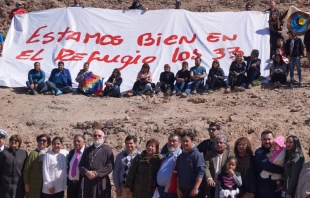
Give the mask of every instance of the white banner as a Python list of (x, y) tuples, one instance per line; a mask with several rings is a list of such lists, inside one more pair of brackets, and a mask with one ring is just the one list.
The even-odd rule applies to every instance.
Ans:
[(28, 71), (33, 68), (33, 62), (39, 61), (48, 78), (52, 69), (57, 67), (57, 61), (65, 61), (65, 67), (70, 70), (73, 83), (78, 72), (83, 66), (83, 62), (90, 62), (90, 70), (106, 79), (110, 76), (114, 68), (120, 68), (123, 78), (122, 91), (131, 89), (137, 75), (143, 63), (150, 63), (153, 78), (153, 82), (157, 82), (165, 64), (169, 63), (174, 74), (180, 69), (183, 61), (189, 61), (189, 67), (194, 66), (194, 59), (197, 55), (202, 57), (202, 65), (209, 71), (212, 61), (218, 59), (227, 76), (233, 57), (232, 52), (242, 52), (249, 56), (252, 49), (259, 49), (261, 61), (261, 74), (266, 77), (269, 73), (267, 66), (269, 55), (269, 34), (268, 23), (269, 15), (261, 12), (225, 12), (205, 13), (191, 12), (183, 10), (152, 10), (144, 13), (140, 10), (133, 10), (127, 11), (92, 8), (80, 8), (70, 7), (41, 11), (17, 16), (13, 20), (4, 44), (3, 57), (1, 61), (0, 85), (11, 87), (25, 86)]

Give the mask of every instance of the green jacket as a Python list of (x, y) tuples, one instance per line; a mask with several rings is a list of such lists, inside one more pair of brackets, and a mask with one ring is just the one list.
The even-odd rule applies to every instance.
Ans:
[(156, 187), (156, 179), (157, 173), (160, 167), (161, 161), (160, 155), (156, 154), (149, 158), (146, 155), (146, 151), (143, 151), (141, 154), (135, 157), (129, 170), (128, 174), (126, 178), (125, 188), (130, 188), (133, 194), (132, 198), (152, 198), (153, 195)]

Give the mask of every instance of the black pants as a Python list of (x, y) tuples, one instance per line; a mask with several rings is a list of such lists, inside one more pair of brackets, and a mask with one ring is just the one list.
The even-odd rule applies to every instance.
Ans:
[(206, 83), (208, 83), (209, 87), (209, 89), (213, 89), (215, 87), (227, 87), (226, 83), (225, 83), (224, 79), (220, 79), (214, 76), (211, 77), (211, 79), (210, 77)]
[(81, 182), (79, 182), (75, 183), (68, 179), (67, 182), (68, 182), (67, 187), (68, 185), (67, 192), (67, 198), (79, 198), (79, 194), (80, 190)]
[(237, 77), (233, 71), (232, 70), (229, 74), (229, 86), (231, 86), (231, 88), (234, 88), (234, 86), (241, 86), (242, 82), (244, 81), (245, 75), (244, 73), (240, 73)]
[(45, 194), (45, 192), (43, 197), (46, 198), (64, 198), (64, 191), (59, 192), (54, 194)]
[(286, 83), (286, 73), (282, 72), (280, 73), (273, 73), (271, 79), (271, 80), (273, 83), (278, 82), (280, 82), (282, 84)]

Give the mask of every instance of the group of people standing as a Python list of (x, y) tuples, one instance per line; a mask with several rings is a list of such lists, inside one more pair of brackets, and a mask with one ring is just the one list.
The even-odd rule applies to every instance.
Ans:
[(161, 150), (159, 140), (151, 139), (146, 142), (145, 150), (138, 150), (137, 137), (130, 135), (126, 137), (124, 150), (119, 153), (114, 161), (112, 149), (104, 143), (105, 135), (103, 131), (99, 129), (93, 131), (93, 144), (87, 148), (84, 135), (75, 135), (73, 140), (74, 148), (68, 152), (63, 146), (62, 138), (58, 137), (51, 138), (44, 134), (37, 136), (37, 148), (29, 153), (21, 149), (22, 139), (19, 135), (12, 135), (9, 139), (9, 147), (5, 147), (5, 141), (8, 137), (8, 133), (0, 129), (0, 171), (1, 175), (0, 184), (0, 198), (25, 198), (63, 198), (67, 189), (67, 198), (112, 198), (111, 183), (109, 175), (113, 170), (113, 180), (117, 198), (205, 198), (206, 194), (209, 198), (278, 198), (282, 197), (289, 198), (310, 198), (309, 190), (310, 186), (309, 179), (309, 162), (304, 164), (304, 154), (298, 137), (291, 135), (285, 139), (282, 135), (275, 137), (271, 131), (266, 130), (261, 133), (262, 146), (253, 152), (250, 140), (246, 136), (237, 139), (232, 150), (228, 142), (227, 136), (221, 133), (221, 127), (215, 123), (210, 123), (208, 130), (210, 138), (196, 144), (194, 134), (189, 130), (178, 128), (168, 136), (168, 140)]

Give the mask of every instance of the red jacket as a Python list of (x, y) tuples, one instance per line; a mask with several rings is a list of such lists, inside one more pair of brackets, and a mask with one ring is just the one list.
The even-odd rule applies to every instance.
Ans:
[(26, 10), (20, 7), (21, 8), (15, 8), (11, 10), (9, 17), (10, 20), (13, 20), (11, 19), (15, 16), (13, 15), (23, 14), (27, 12)]

